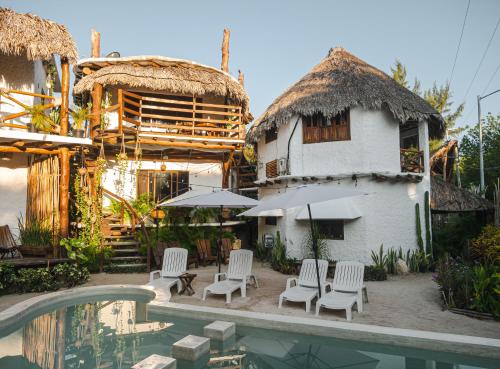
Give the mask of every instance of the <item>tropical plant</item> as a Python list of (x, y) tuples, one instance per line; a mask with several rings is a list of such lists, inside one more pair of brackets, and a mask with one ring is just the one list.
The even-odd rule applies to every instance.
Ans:
[(19, 241), (23, 246), (36, 247), (48, 247), (52, 245), (52, 240), (53, 236), (52, 231), (43, 221), (37, 218), (32, 218), (29, 222), (23, 220), (22, 215), (17, 218), (18, 222), (19, 232)]
[(411, 272), (426, 272), (429, 270), (430, 266), (431, 255), (419, 250), (408, 250), (405, 259), (404, 259), (408, 267)]
[[(386, 263), (387, 273), (392, 274), (396, 274), (396, 268), (398, 259), (398, 252), (394, 249), (392, 248), (387, 251), (387, 259), (386, 257), (387, 262)], [(402, 250), (400, 247), (400, 251)]]
[(385, 269), (376, 266), (370, 265), (369, 266), (365, 266), (364, 276), (364, 280), (367, 281), (383, 281), (387, 280), (387, 273)]
[(433, 241), (434, 255), (436, 258), (441, 257), (447, 254), (453, 257), (464, 257), (468, 255), (468, 247), (470, 240), (478, 236), (481, 231), (481, 223), (474, 214), (460, 214), (458, 215), (449, 215), (447, 218), (447, 223), (439, 227), (434, 228), (432, 232)]
[(36, 104), (32, 106), (25, 106), (25, 112), (29, 114), (31, 118), (31, 123), (35, 128), (44, 132), (50, 132), (56, 127), (56, 123), (45, 113), (46, 106), (42, 104)]
[(482, 263), (487, 264), (495, 264), (500, 265), (500, 228), (493, 225), (486, 225), (482, 230), (478, 237), (472, 240), (471, 245), (471, 256)]
[(381, 244), (378, 253), (376, 253), (373, 249), (371, 252), (371, 256), (373, 263), (376, 268), (381, 268), (385, 270), (386, 270), (387, 266), (387, 255), (384, 254), (383, 244)]
[(316, 242), (317, 255), (318, 259), (330, 260), (330, 251), (327, 239), (320, 232), (320, 230), (317, 224), (313, 224), (313, 228), (308, 230), (308, 232), (305, 236), (302, 243), (304, 258), (315, 258), (314, 246), (313, 242), (314, 238)]
[(472, 268), (472, 281), (473, 291), (471, 308), (481, 312), (492, 313), (495, 317), (500, 317), (500, 275), (495, 267), (479, 265)]
[(87, 103), (89, 104), (85, 107), (80, 106), (76, 106), (70, 111), (71, 117), (72, 115), (74, 129), (81, 130), (85, 127), (83, 127), (85, 121), (88, 120), (91, 114), (90, 112), (91, 110), (91, 103)]
[(15, 279), (15, 269), (13, 264), (2, 262), (0, 262), (0, 294), (7, 292), (9, 292), (9, 290), (13, 288), (14, 283)]
[(60, 245), (66, 249), (67, 254), (69, 258), (78, 262), (86, 263), (89, 259), (85, 252), (87, 247), (84, 241), (78, 238), (65, 238), (60, 241)]

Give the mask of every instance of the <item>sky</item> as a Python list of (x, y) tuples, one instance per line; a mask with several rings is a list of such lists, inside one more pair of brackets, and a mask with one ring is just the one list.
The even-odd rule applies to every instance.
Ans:
[[(147, 0), (88, 0), (84, 2), (69, 0), (0, 0), (0, 6), (9, 7), (20, 12), (30, 12), (66, 25), (76, 41), (80, 57), (88, 57), (90, 52), (90, 29), (94, 28), (101, 33), (101, 50), (104, 55), (112, 51), (119, 51), (122, 56), (143, 55), (159, 55), (188, 59), (216, 67), (220, 67), (222, 33), (225, 26), (231, 29), (229, 68), (232, 75), (237, 76), (239, 68), (245, 75), (245, 86), (251, 100), (251, 110), (256, 118), (287, 88), (298, 80), (325, 57), (331, 47), (342, 46), (368, 63), (388, 73), (395, 60), (400, 59), (407, 67), (409, 82), (418, 77), (424, 89), (431, 87), (434, 81), (443, 85), (450, 77), (469, 0), (423, 0), (415, 1), (393, 0), (353, 0), (349, 1), (297, 0), (282, 1), (266, 0), (239, 1), (231, 0), (193, 1)], [(477, 70), (495, 28), (500, 19), (500, 0), (471, 0), (451, 86), (455, 104), (465, 101), (465, 110), (457, 125), (462, 126), (477, 123), (477, 97), (500, 88), (500, 26), (496, 31), (479, 70)], [(482, 101), (482, 112), (500, 114), (500, 92)]]

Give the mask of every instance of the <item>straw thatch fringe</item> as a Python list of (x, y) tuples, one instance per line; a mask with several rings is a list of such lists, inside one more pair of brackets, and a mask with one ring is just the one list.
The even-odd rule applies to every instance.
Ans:
[(437, 176), (431, 176), (431, 209), (436, 212), (457, 212), (480, 211), (492, 211), (494, 207), (489, 201), (465, 189), (458, 187), (451, 183), (445, 182)]
[(249, 99), (243, 87), (234, 79), (218, 70), (210, 70), (206, 68), (188, 67), (175, 64), (170, 66), (154, 67), (145, 67), (122, 64), (105, 67), (93, 73), (82, 78), (74, 87), (73, 94), (80, 94), (87, 91), (91, 91), (95, 82), (107, 86), (111, 85), (126, 86), (134, 88), (142, 88), (159, 91), (165, 91), (176, 94), (198, 95), (212, 95), (226, 97), (242, 105), (244, 114), (248, 114)]
[(328, 56), (324, 59), (299, 81), (278, 97), (256, 121), (249, 135), (250, 141), (256, 141), (268, 130), (274, 126), (285, 124), (295, 115), (309, 116), (319, 112), (328, 117), (332, 117), (348, 108), (358, 106), (368, 109), (381, 110), (388, 109), (397, 120), (404, 123), (410, 120), (419, 120), (424, 119), (430, 121), (429, 129), (431, 136), (440, 137), (444, 134), (444, 125), (441, 116), (422, 98), (395, 82), (390, 76), (361, 60), (342, 48), (335, 48), (330, 50)]
[(0, 52), (9, 55), (26, 55), (29, 60), (50, 60), (54, 54), (56, 54), (68, 59), (70, 63), (74, 63), (78, 59), (76, 44), (65, 26), (59, 24), (52, 21), (41, 18), (35, 15), (18, 13), (10, 9), (0, 7)]

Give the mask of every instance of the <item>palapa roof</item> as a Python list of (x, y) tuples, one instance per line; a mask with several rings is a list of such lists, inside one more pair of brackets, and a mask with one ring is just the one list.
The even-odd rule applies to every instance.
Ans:
[[(126, 86), (134, 88), (141, 88), (158, 91), (166, 91), (176, 94), (214, 95), (228, 98), (241, 105), (245, 115), (249, 115), (249, 98), (245, 90), (237, 80), (229, 74), (213, 67), (200, 64), (187, 60), (156, 56), (134, 56), (132, 57), (110, 58), (91, 58), (80, 60), (75, 67), (76, 83), (73, 90), (74, 94), (79, 94), (91, 91), (95, 82), (107, 86)], [(95, 71), (90, 74), (83, 76), (82, 71), (86, 67)]]
[(78, 57), (76, 45), (72, 37), (65, 26), (59, 24), (49, 20), (41, 18), (35, 15), (18, 13), (10, 9), (0, 7), (0, 52), (9, 55), (25, 55), (30, 60), (51, 60), (54, 54), (68, 59), (70, 63), (75, 62)]
[(490, 211), (494, 209), (493, 204), (487, 200), (463, 188), (460, 188), (451, 183), (443, 181), (439, 176), (433, 175), (435, 176), (431, 176), (431, 209), (436, 212), (460, 212), (483, 211)]
[(277, 98), (255, 122), (248, 139), (255, 141), (266, 131), (276, 124), (277, 128), (282, 124), (286, 124), (293, 115), (309, 116), (319, 112), (328, 117), (332, 117), (348, 108), (359, 106), (368, 109), (387, 109), (399, 121), (404, 123), (410, 120), (426, 119), (430, 122), (429, 131), (432, 136), (442, 137), (444, 133), (444, 126), (442, 118), (437, 111), (428, 104), (424, 99), (400, 85), (385, 73), (361, 60), (344, 49), (338, 47), (330, 50), (329, 54), (306, 75)]

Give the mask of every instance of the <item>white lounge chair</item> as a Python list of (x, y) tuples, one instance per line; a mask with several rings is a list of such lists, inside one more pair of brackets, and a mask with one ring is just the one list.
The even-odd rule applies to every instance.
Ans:
[[(188, 250), (181, 248), (177, 248), (166, 248), (164, 251), (162, 269), (150, 272), (150, 280), (149, 284), (161, 284), (161, 286), (169, 290), (172, 286), (177, 285), (177, 291), (180, 292), (182, 288), (182, 283), (178, 277), (187, 271)], [(154, 277), (158, 275), (158, 279)]]
[[(301, 266), (300, 273), (298, 278), (287, 278), (286, 290), (279, 295), (279, 308), (281, 308), (284, 300), (295, 302), (306, 302), (306, 312), (310, 312), (311, 301), (319, 295), (315, 259), (304, 259)], [(328, 261), (324, 260), (318, 260), (319, 273), (320, 277), (321, 292), (322, 296), (325, 294), (327, 270), (328, 270)]]
[(363, 287), (364, 267), (362, 263), (351, 261), (343, 261), (336, 264), (334, 279), (331, 285), (331, 291), (320, 298), (316, 304), (316, 315), (319, 315), (320, 308), (323, 307), (331, 309), (346, 310), (346, 317), (348, 321), (352, 320), (352, 307), (356, 303), (358, 312), (363, 312), (363, 295), (362, 291)]
[(241, 297), (246, 297), (246, 287), (252, 280), (257, 288), (258, 284), (255, 274), (252, 273), (253, 252), (249, 250), (234, 250), (230, 252), (229, 263), (227, 272), (214, 274), (214, 283), (204, 288), (203, 300), (205, 300), (208, 293), (215, 294), (225, 294), (227, 303), (231, 303), (231, 297), (232, 293), (239, 289), (241, 290)]

